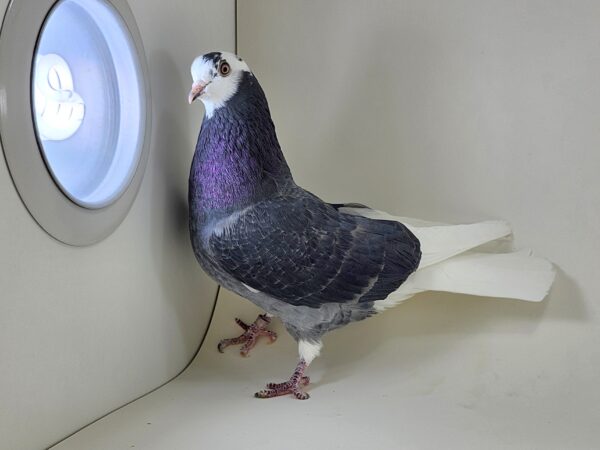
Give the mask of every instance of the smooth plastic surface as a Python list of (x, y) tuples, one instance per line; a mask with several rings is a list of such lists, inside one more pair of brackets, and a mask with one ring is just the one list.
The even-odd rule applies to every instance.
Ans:
[[(216, 285), (205, 276), (197, 264), (190, 246), (187, 227), (187, 182), (192, 154), (202, 116), (201, 108), (193, 109), (187, 104), (189, 63), (199, 52), (199, 47), (234, 49), (233, 3), (220, 0), (199, 2), (131, 0), (129, 4), (146, 50), (149, 68), (147, 80), (152, 89), (153, 126), (149, 130), (150, 142), (147, 169), (135, 201), (124, 221), (108, 238), (92, 246), (76, 247), (65, 245), (51, 238), (31, 217), (18, 195), (4, 160), (0, 158), (0, 339), (0, 450), (29, 450), (46, 448), (94, 420), (166, 382), (182, 370), (192, 358), (206, 329), (215, 299)], [(23, 91), (7, 92), (11, 102), (0, 104), (0, 109), (18, 104), (31, 115), (29, 77), (22, 71)], [(50, 185), (39, 189), (56, 189), (61, 197), (75, 207), (54, 185), (46, 169), (42, 167)], [(17, 37), (31, 33), (35, 35), (39, 29), (16, 30)], [(13, 1), (12, 8), (25, 8), (26, 1)], [(57, 218), (70, 225), (70, 215), (64, 214)], [(0, 0), (0, 15), (6, 10), (7, 2)], [(56, 209), (57, 205), (49, 201), (47, 207)], [(36, 168), (28, 167), (33, 177)]]
[(126, 24), (116, 9), (107, 0), (61, 0), (54, 7), (46, 19), (36, 47), (32, 84), (35, 122), (41, 150), (55, 181), (70, 199), (82, 206), (90, 208), (105, 207), (119, 197), (129, 185), (140, 158), (144, 136), (145, 114), (144, 82), (139, 60), (145, 55), (139, 55)]
[[(600, 251), (600, 151), (600, 59), (598, 55), (600, 3), (552, 1), (356, 1), (300, 2), (288, 0), (251, 0), (238, 2), (239, 52), (256, 73), (268, 97), (283, 148), (297, 182), (330, 201), (363, 203), (394, 214), (451, 223), (505, 218), (513, 226), (516, 247), (528, 247), (557, 264), (558, 276), (549, 297), (539, 305), (448, 297), (427, 304), (416, 300), (391, 312), (400, 336), (410, 327), (419, 333), (385, 342), (384, 346), (417, 344), (398, 353), (384, 353), (377, 368), (365, 367), (373, 352), (353, 339), (349, 345), (367, 352), (352, 376), (396, 377), (397, 388), (420, 399), (395, 392), (394, 430), (401, 430), (403, 437), (394, 448), (444, 449), (455, 448), (589, 449), (598, 447), (600, 414), (600, 314), (598, 262)], [(378, 423), (379, 400), (359, 405), (366, 429), (362, 433), (384, 434), (389, 428)], [(365, 323), (364, 334), (371, 336), (385, 320)], [(414, 391), (405, 377), (411, 373), (415, 378)], [(342, 386), (353, 381), (342, 379), (339, 388), (353, 396)]]
[[(263, 400), (252, 397), (268, 381), (285, 381), (296, 365), (297, 346), (276, 320), (273, 328), (279, 332), (279, 339), (269, 346), (263, 339), (247, 358), (240, 356), (236, 347), (230, 347), (222, 355), (216, 350), (219, 339), (240, 334), (240, 328), (232, 321), (235, 316), (251, 323), (260, 311), (247, 301), (222, 290), (207, 338), (192, 365), (179, 377), (162, 388), (98, 421), (56, 446), (52, 450), (163, 449), (192, 450), (201, 449), (227, 450), (238, 447), (269, 450), (390, 449), (504, 449), (509, 448), (580, 449), (593, 448), (597, 436), (592, 416), (576, 424), (569, 422), (567, 408), (553, 408), (548, 400), (535, 398), (528, 383), (517, 383), (531, 373), (543, 377), (534, 367), (528, 371), (524, 360), (515, 368), (511, 346), (533, 349), (540, 344), (539, 310), (535, 304), (454, 296), (421, 295), (384, 314), (337, 331), (325, 337), (322, 355), (308, 368), (310, 400), (301, 401), (289, 396)], [(499, 336), (489, 330), (510, 328), (511, 332)], [(556, 423), (560, 423), (560, 431), (555, 433)], [(487, 371), (493, 365), (496, 372)]]
[[(235, 316), (251, 323), (260, 311), (248, 302), (222, 289), (209, 333), (192, 365), (178, 378), (159, 390), (113, 413), (52, 448), (56, 450), (98, 450), (126, 448), (191, 450), (201, 448), (224, 450), (238, 447), (269, 450), (320, 449), (397, 449), (420, 434), (425, 441), (433, 435), (425, 431), (432, 418), (444, 416), (454, 409), (455, 418), (449, 416), (445, 431), (474, 416), (468, 408), (449, 404), (444, 408), (434, 407), (434, 400), (427, 394), (443, 382), (438, 378), (423, 380), (415, 370), (415, 362), (435, 364), (429, 352), (435, 350), (429, 337), (415, 328), (415, 308), (405, 308), (401, 317), (399, 310), (330, 335), (326, 342), (323, 354), (308, 371), (312, 381), (307, 391), (313, 397), (303, 402), (289, 396), (263, 400), (254, 398), (253, 393), (263, 388), (267, 381), (283, 381), (289, 377), (296, 364), (297, 346), (278, 321), (271, 327), (279, 333), (279, 340), (269, 346), (263, 338), (247, 358), (240, 356), (238, 347), (230, 347), (222, 355), (216, 350), (220, 338), (238, 335), (241, 329), (232, 321)], [(456, 439), (463, 433), (458, 427), (454, 432)], [(397, 327), (404, 325), (404, 331), (398, 332)], [(420, 355), (418, 351), (430, 347)]]
[[(112, 0), (110, 10), (99, 0), (88, 0), (84, 2), (97, 18), (92, 20), (86, 12), (88, 28), (109, 11), (116, 10), (126, 26), (132, 46), (129, 53), (112, 52), (113, 63), (126, 69), (128, 73), (120, 78), (117, 70), (116, 77), (122, 88), (129, 84), (124, 79), (137, 79), (138, 85), (128, 93), (119, 94), (119, 98), (133, 103), (123, 109), (133, 112), (132, 119), (120, 119), (120, 126), (129, 124), (129, 129), (116, 135), (100, 113), (108, 113), (108, 119), (117, 120), (115, 104), (108, 110), (89, 104), (80, 127), (70, 138), (60, 141), (43, 141), (52, 162), (50, 171), (40, 149), (40, 142), (35, 129), (34, 96), (35, 92), (34, 58), (39, 35), (48, 14), (56, 2), (52, 0), (22, 0), (9, 3), (2, 24), (0, 39), (0, 138), (12, 181), (27, 209), (42, 228), (59, 241), (72, 245), (81, 246), (97, 243), (112, 233), (125, 218), (136, 196), (145, 173), (148, 158), (152, 125), (151, 92), (144, 48), (136, 23), (126, 0)], [(76, 45), (64, 42), (87, 32), (72, 23), (63, 31), (60, 19), (61, 31), (50, 31), (48, 41), (42, 42), (42, 47), (49, 51), (45, 56), (58, 55), (52, 51), (62, 52), (66, 64), (79, 75), (86, 68), (91, 80), (101, 81), (98, 71), (111, 70), (110, 57), (100, 58), (93, 52), (68, 52), (78, 49)], [(84, 135), (101, 139), (117, 140), (115, 150), (122, 144), (124, 150), (111, 155), (86, 151), (94, 148), (94, 142), (80, 138)], [(92, 164), (99, 172), (100, 179), (92, 177), (85, 164), (77, 170), (82, 161), (94, 161), (95, 156), (106, 160)], [(86, 89), (86, 83), (74, 80), (81, 98), (95, 98)], [(132, 60), (123, 61), (123, 55), (132, 53), (136, 55), (138, 66), (132, 66)], [(110, 42), (115, 36), (105, 39), (99, 30), (90, 34), (101, 41)], [(90, 209), (74, 202), (69, 195), (75, 193), (79, 203), (103, 207)], [(68, 180), (69, 189), (61, 189), (55, 180)], [(50, 74), (49, 82), (58, 87), (61, 79)], [(66, 79), (66, 67), (61, 64), (54, 64)], [(79, 4), (68, 0), (58, 5), (70, 5), (78, 8)], [(77, 105), (65, 105), (73, 113), (77, 113)], [(66, 100), (65, 92), (53, 100)], [(97, 125), (92, 135), (85, 131)], [(110, 89), (105, 89), (106, 101), (110, 96)], [(124, 27), (121, 21), (114, 24)], [(65, 31), (73, 30), (73, 36)], [(50, 173), (57, 170), (54, 178)], [(50, 20), (50, 29), (55, 21)]]

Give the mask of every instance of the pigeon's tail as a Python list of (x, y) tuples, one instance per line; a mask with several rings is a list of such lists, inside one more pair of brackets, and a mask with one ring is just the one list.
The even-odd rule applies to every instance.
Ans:
[(375, 308), (379, 311), (386, 309), (420, 292), (431, 290), (492, 297), (517, 299), (531, 301), (541, 301), (547, 294), (553, 282), (555, 274), (552, 264), (545, 259), (533, 256), (530, 250), (505, 253), (492, 253), (502, 248), (502, 241), (512, 233), (509, 225), (503, 221), (489, 221), (466, 225), (447, 225), (394, 216), (366, 208), (341, 208), (341, 212), (382, 220), (394, 220), (405, 224), (421, 242), (422, 258), (418, 268), (399, 288), (385, 299), (375, 302)]
[(547, 294), (552, 284), (554, 277), (554, 272), (552, 264), (544, 258), (532, 256), (531, 250), (523, 250), (519, 252), (496, 254), (473, 252), (467, 252), (417, 271), (409, 280), (413, 289), (443, 291), (493, 297), (509, 298), (530, 301), (541, 301)]

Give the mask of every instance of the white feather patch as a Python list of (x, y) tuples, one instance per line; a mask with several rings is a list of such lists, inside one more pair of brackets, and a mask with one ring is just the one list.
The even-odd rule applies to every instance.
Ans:
[(191, 66), (191, 71), (193, 82), (201, 82), (206, 85), (203, 93), (199, 98), (204, 104), (207, 117), (212, 117), (214, 111), (224, 106), (229, 99), (237, 92), (238, 86), (243, 72), (251, 72), (247, 64), (232, 53), (226, 52), (221, 52), (221, 61), (225, 60), (230, 65), (231, 71), (228, 76), (223, 76), (217, 73), (217, 69), (212, 60), (205, 61), (202, 56), (197, 57), (193, 62)]
[(261, 292), (259, 290), (255, 289), (244, 283), (242, 283), (247, 289), (253, 293), (256, 293)]
[(553, 283), (555, 275), (554, 267), (550, 262), (543, 258), (532, 256), (527, 252), (518, 252), (499, 254), (491, 254), (471, 252), (467, 252), (414, 273), (411, 281), (413, 286), (420, 290), (430, 290), (460, 293), (472, 295), (491, 297), (516, 299), (535, 302), (540, 301), (547, 295)]
[(322, 341), (313, 342), (304, 340), (299, 340), (298, 344), (299, 352), (300, 357), (309, 365), (315, 358), (319, 356), (322, 346)]
[(253, 207), (247, 207), (245, 208), (217, 221), (213, 222), (212, 227), (208, 227), (210, 234), (205, 236), (205, 238), (210, 238), (211, 234), (220, 237), (232, 227), (239, 219), (243, 215)]
[(555, 276), (554, 266), (546, 259), (534, 256), (528, 248), (517, 252), (495, 254), (491, 253), (466, 252), (425, 268), (417, 270), (395, 291), (385, 299), (374, 302), (374, 310), (381, 312), (398, 304), (421, 292), (428, 291), (440, 291), (487, 297), (514, 299), (536, 302), (543, 300), (552, 286)]
[(414, 287), (411, 278), (414, 274), (411, 274), (407, 280), (395, 291), (391, 293), (388, 297), (382, 300), (375, 301), (373, 306), (376, 312), (380, 313), (399, 304), (400, 303), (423, 291), (419, 289)]

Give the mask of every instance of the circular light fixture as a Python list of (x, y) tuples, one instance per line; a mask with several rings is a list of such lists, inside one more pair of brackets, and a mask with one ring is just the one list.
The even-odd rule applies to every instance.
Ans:
[(138, 59), (127, 28), (117, 11), (106, 0), (60, 0), (48, 15), (38, 41), (35, 57), (32, 85), (35, 122), (43, 155), (56, 183), (76, 203), (88, 208), (102, 208), (121, 195), (130, 180), (139, 159), (142, 116), (142, 95)]
[(22, 200), (33, 217), (47, 232), (62, 242), (74, 245), (87, 245), (98, 241), (109, 235), (125, 217), (139, 189), (147, 160), (150, 129), (150, 96), (144, 51), (134, 18), (125, 0), (22, 0), (9, 4), (0, 33), (0, 140), (13, 181)]

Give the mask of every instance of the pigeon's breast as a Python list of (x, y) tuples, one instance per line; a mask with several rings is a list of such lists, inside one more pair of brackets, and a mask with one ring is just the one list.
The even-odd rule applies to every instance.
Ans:
[(191, 210), (190, 219), (190, 233), (191, 241), (195, 256), (203, 269), (218, 282), (222, 284), (229, 285), (226, 281), (232, 279), (229, 275), (222, 271), (211, 252), (209, 243), (211, 239), (228, 239), (228, 231), (238, 223), (244, 215), (248, 213), (253, 207), (250, 206), (237, 211), (225, 213), (195, 213)]

